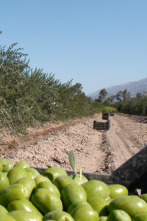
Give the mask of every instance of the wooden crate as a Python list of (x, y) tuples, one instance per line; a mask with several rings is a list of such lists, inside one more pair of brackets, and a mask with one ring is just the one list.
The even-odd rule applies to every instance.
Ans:
[(93, 121), (93, 129), (100, 130), (109, 130), (110, 126), (110, 120), (105, 121), (107, 122), (101, 122)]
[(111, 111), (110, 116), (114, 116), (114, 113), (112, 112)]
[(106, 112), (102, 113), (102, 119), (107, 120), (109, 119), (109, 113), (104, 113)]

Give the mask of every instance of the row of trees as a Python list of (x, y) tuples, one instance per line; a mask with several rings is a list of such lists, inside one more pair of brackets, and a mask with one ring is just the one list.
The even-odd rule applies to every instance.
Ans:
[(109, 97), (107, 97), (108, 93), (106, 90), (107, 89), (102, 89), (102, 91), (101, 89), (99, 93), (98, 100), (96, 101), (104, 102), (106, 104), (111, 104), (115, 102), (116, 101), (129, 100), (131, 97), (130, 91), (129, 93), (126, 89), (122, 91), (119, 91), (116, 95), (112, 95)]
[(116, 107), (119, 112), (129, 114), (139, 115), (143, 115), (147, 116), (147, 96), (143, 96), (139, 97), (131, 98), (132, 99), (128, 100), (114, 103), (113, 106)]
[(16, 43), (7, 48), (0, 45), (0, 124), (1, 126), (9, 128), (10, 131), (14, 132), (20, 132), (25, 131), (26, 127), (31, 126), (49, 121), (65, 120), (67, 119), (78, 118), (92, 115), (97, 112), (100, 112), (103, 105), (93, 101), (85, 95), (82, 91), (82, 86), (80, 83), (72, 84), (72, 80), (65, 83), (61, 83), (59, 79), (55, 79), (55, 75), (43, 73), (43, 70), (39, 69), (32, 70), (27, 59), (27, 55), (23, 53), (21, 48), (16, 48), (17, 44)]
[(119, 112), (130, 114), (147, 115), (147, 93), (146, 91), (141, 93), (137, 93), (136, 96), (137, 97), (131, 98), (131, 94), (126, 89), (122, 91), (120, 91), (115, 95), (113, 95), (109, 97), (107, 97), (108, 93), (106, 90), (107, 89), (102, 89), (99, 93), (99, 95), (97, 101), (104, 103), (106, 105), (112, 106), (118, 109)]

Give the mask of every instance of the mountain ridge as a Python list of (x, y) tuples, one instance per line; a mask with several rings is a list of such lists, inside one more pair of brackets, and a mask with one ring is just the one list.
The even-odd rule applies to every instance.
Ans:
[[(135, 97), (137, 93), (141, 93), (145, 91), (147, 91), (147, 78), (143, 78), (145, 79), (141, 79), (137, 81), (129, 82), (122, 84), (112, 86), (105, 88), (108, 93), (107, 97), (111, 96), (112, 95), (116, 95), (118, 91), (124, 91), (122, 90), (127, 89), (127, 91), (131, 93), (131, 97)], [(104, 88), (101, 88), (101, 89), (88, 95), (88, 97), (90, 97), (94, 100), (98, 98), (100, 90)]]

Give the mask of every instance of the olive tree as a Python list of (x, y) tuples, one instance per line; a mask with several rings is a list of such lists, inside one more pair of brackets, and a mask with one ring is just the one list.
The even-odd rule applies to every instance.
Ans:
[(99, 94), (98, 99), (100, 102), (104, 102), (104, 100), (105, 100), (108, 93), (107, 94), (106, 88), (105, 90), (104, 88), (100, 90)]

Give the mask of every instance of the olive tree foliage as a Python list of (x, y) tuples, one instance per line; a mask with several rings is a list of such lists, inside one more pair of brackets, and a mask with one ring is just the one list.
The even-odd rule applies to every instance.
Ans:
[(132, 98), (129, 100), (118, 102), (115, 103), (114, 106), (115, 107), (117, 108), (119, 112), (125, 113), (127, 114), (142, 115), (146, 115), (147, 117), (147, 97), (136, 97), (138, 98), (134, 97), (136, 98)]
[(85, 93), (82, 92), (82, 85), (79, 83), (74, 84), (76, 85), (72, 85), (72, 81), (70, 81), (68, 82), (60, 85), (59, 90), (59, 95), (58, 102), (60, 105), (60, 109), (56, 110), (56, 116), (60, 119), (71, 119), (76, 117), (80, 117), (87, 116), (92, 114), (94, 109), (93, 108), (94, 103), (90, 98), (86, 97)]
[(26, 61), (26, 55), (20, 52), (21, 50), (20, 48), (16, 49), (12, 49), (16, 46), (16, 43), (7, 48), (5, 47), (0, 46), (0, 117), (1, 123), (3, 123), (6, 125), (11, 129), (13, 129), (15, 123), (21, 121), (21, 117), (19, 113), (20, 106), (26, 105), (21, 102), (21, 98), (23, 95), (28, 79), (28, 61)]
[(98, 99), (100, 102), (104, 102), (104, 100), (105, 100), (108, 93), (107, 94), (106, 88), (105, 90), (104, 88), (100, 90), (99, 94)]
[(123, 101), (125, 101), (130, 99), (131, 97), (130, 92), (127, 91), (127, 89), (124, 89), (122, 92), (121, 90), (117, 92), (116, 96), (116, 100), (119, 101), (125, 100)]
[(72, 80), (66, 83), (62, 83), (52, 74), (44, 73), (42, 69), (38, 69), (32, 70), (29, 65), (29, 61), (27, 58), (27, 54), (24, 54), (22, 48), (16, 48), (18, 43), (14, 43), (9, 47), (7, 48), (0, 45), (0, 123), (1, 127), (6, 127), (12, 132), (20, 132), (25, 131), (27, 127), (36, 125), (41, 124), (47, 121), (51, 121), (62, 120), (80, 117), (87, 116), (91, 115), (99, 111), (99, 105), (95, 103), (82, 92), (82, 86), (79, 82), (72, 86)]
[(58, 100), (59, 82), (58, 80), (55, 80), (54, 75), (50, 74), (50, 75), (46, 74), (40, 69), (32, 70), (29, 65), (29, 60), (27, 60), (27, 55), (22, 53), (22, 48), (15, 49), (16, 43), (7, 48), (5, 47), (0, 47), (0, 111), (1, 115), (0, 119), (2, 125), (9, 127), (9, 129), (13, 131), (15, 129), (21, 130), (25, 129), (28, 125), (35, 125), (41, 122), (53, 119), (54, 117), (53, 113), (56, 108), (56, 100)]
[(129, 92), (126, 91), (128, 90), (124, 90), (122, 93), (122, 100), (118, 102), (115, 102), (113, 106), (117, 108), (119, 112), (130, 114), (141, 115), (147, 115), (147, 98), (146, 94), (147, 94), (146, 92), (139, 93), (139, 91), (136, 95), (136, 97), (132, 98), (131, 97)]
[(130, 92), (129, 92), (125, 89), (122, 93), (123, 100), (125, 101), (130, 99), (131, 97)]
[(115, 100), (116, 96), (115, 95), (111, 95), (111, 96), (107, 98), (104, 102), (104, 104), (108, 106), (109, 105), (113, 104)]
[(136, 92), (136, 98), (141, 98), (142, 96), (142, 94), (138, 92), (137, 94)]
[(116, 96), (116, 100), (119, 101), (123, 100), (122, 99), (122, 95), (123, 93), (124, 92), (121, 91), (117, 92)]

